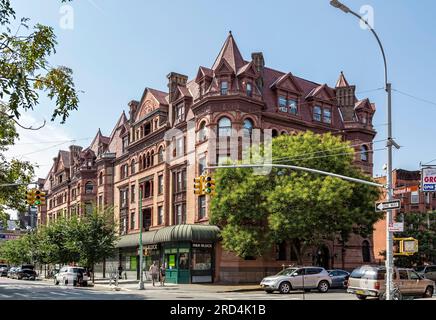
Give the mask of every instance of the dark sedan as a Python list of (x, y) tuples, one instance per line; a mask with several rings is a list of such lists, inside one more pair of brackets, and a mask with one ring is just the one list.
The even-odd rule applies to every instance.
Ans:
[(25, 279), (28, 280), (36, 280), (37, 275), (35, 271), (31, 269), (26, 269), (18, 268), (15, 273), (15, 275), (14, 277), (19, 280)]
[(0, 267), (0, 277), (7, 277), (9, 269), (7, 266), (4, 266)]
[(345, 284), (348, 279), (350, 275), (350, 273), (346, 271), (337, 269), (333, 270), (328, 270), (328, 272), (332, 280), (332, 283), (331, 288), (346, 288), (346, 286)]

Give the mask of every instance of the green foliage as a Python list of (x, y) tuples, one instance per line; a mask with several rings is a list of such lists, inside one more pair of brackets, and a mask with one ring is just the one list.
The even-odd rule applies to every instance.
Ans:
[(410, 267), (414, 265), (419, 266), (428, 263), (432, 264), (436, 263), (436, 211), (432, 212), (424, 213), (410, 213), (404, 214), (404, 232), (395, 234), (395, 236), (401, 238), (408, 237), (412, 237), (418, 240), (418, 253), (412, 256), (396, 257), (395, 265), (402, 267)]
[(46, 227), (39, 228), (37, 231), (26, 235), (16, 240), (6, 241), (0, 248), (0, 256), (12, 264), (30, 263), (53, 264), (68, 264), (74, 262), (86, 267), (91, 268), (96, 264), (113, 255), (118, 238), (116, 234), (116, 227), (113, 222), (113, 209), (107, 209), (102, 212), (95, 212), (90, 215), (80, 218), (64, 219), (60, 219)]
[[(215, 174), (217, 195), (212, 199), (211, 214), (211, 222), (222, 227), (223, 243), (224, 248), (235, 253), (242, 258), (254, 255), (259, 256), (275, 244), (287, 240), (292, 240), (296, 254), (300, 258), (308, 246), (315, 245), (339, 235), (344, 242), (352, 232), (365, 236), (372, 232), (372, 225), (382, 216), (374, 212), (373, 204), (378, 198), (378, 188), (350, 182), (336, 178), (287, 169), (273, 168), (269, 175), (254, 175), (251, 169), (242, 168), (236, 169), (218, 169)], [(321, 170), (363, 179), (371, 180), (353, 165), (353, 149), (339, 138), (330, 134), (320, 135), (307, 132), (292, 136), (281, 136), (274, 139), (272, 146), (272, 155), (274, 163), (288, 164)]]
[[(79, 100), (77, 95), (72, 77), (72, 70), (62, 66), (52, 68), (47, 59), (56, 52), (55, 48), (57, 43), (53, 28), (39, 24), (31, 28), (27, 24), (29, 19), (23, 18), (18, 22), (19, 26), (17, 32), (10, 29), (16, 22), (15, 12), (11, 6), (10, 0), (0, 0), (0, 22), (5, 30), (0, 36), (0, 99), (7, 99), (7, 107), (6, 114), (19, 120), (21, 110), (25, 111), (33, 108), (39, 103), (39, 92), (46, 91), (48, 96), (51, 100), (56, 99), (56, 104), (52, 116), (52, 121), (60, 117), (63, 124), (71, 111), (77, 109)], [(29, 30), (28, 34), (18, 34), (22, 29)]]
[[(55, 53), (56, 39), (53, 28), (39, 24), (31, 28), (27, 25), (29, 19), (23, 18), (18, 21), (10, 0), (0, 0), (0, 24), (3, 30), (0, 34), (0, 224), (4, 225), (9, 217), (7, 213), (10, 210), (23, 211), (25, 207), (24, 197), (27, 183), (31, 182), (34, 172), (33, 168), (29, 162), (5, 159), (4, 152), (8, 150), (8, 146), (13, 145), (18, 136), (15, 125), (21, 125), (18, 121), (22, 112), (33, 108), (39, 103), (39, 94), (44, 91), (50, 99), (55, 101), (56, 105), (51, 116), (52, 121), (60, 117), (63, 124), (71, 111), (76, 110), (79, 102), (72, 77), (72, 70), (64, 66), (51, 67), (47, 59)], [(3, 184), (15, 184), (24, 184), (20, 186), (1, 186)], [(18, 29), (14, 31), (10, 28), (18, 24)], [(27, 30), (25, 34), (19, 33)]]

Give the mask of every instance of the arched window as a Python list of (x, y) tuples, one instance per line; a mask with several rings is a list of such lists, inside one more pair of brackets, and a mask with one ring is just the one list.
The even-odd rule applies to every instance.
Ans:
[(370, 245), (368, 241), (366, 239), (362, 244), (362, 256), (363, 262), (371, 262), (370, 247)]
[(253, 122), (249, 119), (245, 119), (244, 122), (244, 135), (246, 135), (251, 136), (253, 128)]
[(220, 119), (218, 125), (218, 136), (221, 137), (230, 137), (231, 133), (232, 126), (230, 118), (224, 117)]
[(103, 183), (103, 172), (100, 172), (99, 177), (99, 185), (102, 185)]
[(87, 182), (85, 185), (85, 193), (87, 194), (91, 194), (93, 191), (94, 187), (92, 182)]
[(146, 167), (147, 169), (150, 165), (150, 153), (147, 153), (146, 160)]
[(131, 174), (135, 174), (136, 170), (135, 165), (136, 167), (136, 164), (135, 159), (132, 159), (131, 164)]
[(198, 141), (201, 142), (205, 141), (207, 139), (206, 130), (206, 122), (203, 121), (200, 125), (200, 127), (198, 133)]
[(150, 158), (150, 166), (153, 166), (154, 164), (154, 151), (151, 151)]
[(163, 147), (160, 147), (158, 151), (158, 163), (162, 163), (164, 160), (164, 151)]
[(277, 130), (275, 129), (273, 129), (272, 132), (272, 137), (274, 138), (278, 136), (279, 134)]
[(146, 156), (144, 153), (142, 161), (142, 168), (145, 169), (146, 167)]
[(361, 161), (367, 162), (368, 160), (368, 147), (364, 145), (363, 146), (362, 144), (361, 149), (360, 155)]

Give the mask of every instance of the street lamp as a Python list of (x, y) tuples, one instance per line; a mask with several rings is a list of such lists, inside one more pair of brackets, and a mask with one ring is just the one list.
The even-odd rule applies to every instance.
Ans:
[[(387, 192), (387, 201), (391, 201), (393, 198), (392, 173), (392, 145), (399, 149), (399, 146), (392, 140), (392, 129), (391, 98), (392, 91), (391, 85), (388, 81), (387, 63), (385, 53), (381, 42), (377, 34), (371, 25), (364, 19), (345, 5), (336, 0), (331, 0), (330, 4), (334, 7), (339, 9), (346, 13), (350, 13), (366, 24), (375, 37), (378, 43), (382, 53), (384, 64), (385, 88), (387, 95), (387, 123), (388, 127), (387, 148), (388, 153), (387, 172), (387, 182), (386, 186)], [(387, 277), (386, 296), (386, 300), (391, 300), (391, 294), (393, 287), (392, 278), (393, 272), (393, 233), (389, 231), (389, 226), (393, 221), (393, 210), (387, 210), (386, 237), (386, 273)]]
[(143, 189), (139, 188), (139, 231), (140, 229), (139, 236), (139, 255), (140, 259), (139, 263), (140, 279), (138, 286), (139, 286), (139, 290), (144, 290), (143, 271), (142, 269), (143, 265), (143, 243), (142, 238), (143, 226), (142, 205), (142, 190)]

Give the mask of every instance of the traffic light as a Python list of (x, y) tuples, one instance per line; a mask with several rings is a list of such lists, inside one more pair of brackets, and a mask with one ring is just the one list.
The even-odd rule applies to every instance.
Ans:
[(411, 256), (418, 252), (418, 240), (417, 240), (413, 238), (394, 238), (394, 248), (396, 248), (396, 250), (394, 250), (394, 256)]
[(203, 190), (204, 176), (202, 176), (194, 178), (194, 194), (197, 195), (202, 195), (204, 194)]
[(30, 205), (34, 205), (35, 201), (35, 189), (30, 189), (32, 190), (27, 190), (26, 193), (26, 203)]
[(215, 193), (215, 181), (211, 176), (207, 176), (205, 177), (204, 190), (204, 194), (209, 195), (214, 195)]
[(34, 196), (35, 198), (34, 205), (38, 206), (45, 205), (45, 193), (38, 189), (34, 191)]

